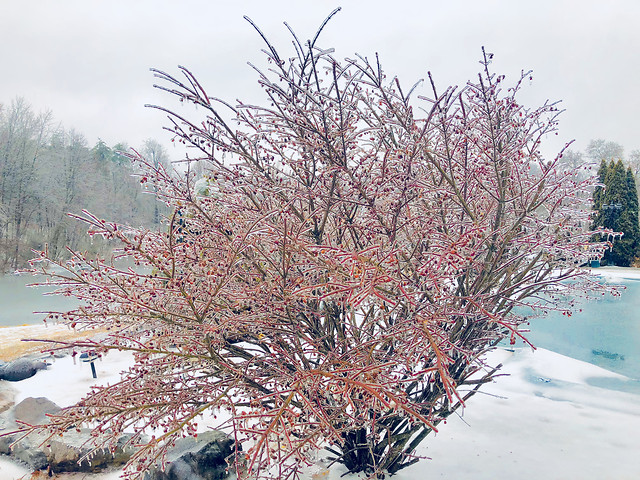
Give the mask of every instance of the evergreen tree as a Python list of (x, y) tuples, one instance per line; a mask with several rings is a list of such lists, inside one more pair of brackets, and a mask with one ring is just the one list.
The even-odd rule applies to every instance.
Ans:
[(603, 259), (604, 264), (623, 266), (630, 266), (639, 253), (640, 241), (640, 228), (638, 218), (638, 196), (634, 176), (630, 168), (625, 169), (624, 165), (621, 160), (612, 161), (608, 164), (604, 159), (598, 171), (599, 178), (604, 187), (596, 187), (593, 197), (596, 214), (594, 218), (594, 226), (602, 227), (623, 233), (623, 237), (618, 237), (614, 242), (612, 249), (606, 252)]
[[(621, 212), (618, 227), (626, 234), (615, 244), (620, 252), (621, 259), (619, 264), (625, 266), (630, 266), (640, 254), (640, 227), (638, 213), (638, 197), (634, 175), (631, 169), (627, 168), (625, 178), (626, 181), (625, 190), (624, 208)], [(616, 250), (614, 247), (614, 254)]]
[(603, 159), (598, 170), (598, 176), (600, 185), (596, 186), (593, 195), (593, 203), (594, 201), (593, 209), (595, 212), (592, 228), (602, 225), (602, 206), (604, 202), (605, 188), (606, 183), (605, 182), (608, 170), (608, 166), (607, 161)]
[(101, 162), (104, 162), (110, 158), (112, 154), (112, 150), (106, 144), (102, 139), (98, 139), (98, 141), (92, 150), (93, 155), (95, 159)]
[(637, 193), (634, 196), (633, 191), (636, 190), (637, 192), (637, 185), (635, 180), (635, 176), (633, 171), (630, 166), (627, 170), (627, 188), (629, 207), (629, 211), (635, 211), (636, 218), (638, 215), (638, 211), (639, 201)]

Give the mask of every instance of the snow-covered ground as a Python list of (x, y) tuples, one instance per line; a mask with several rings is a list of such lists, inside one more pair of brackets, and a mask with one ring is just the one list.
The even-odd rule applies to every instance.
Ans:
[[(513, 352), (501, 349), (492, 353), (491, 363), (504, 362), (503, 373), (510, 374), (487, 386), (469, 402), (461, 416), (452, 416), (445, 426), (441, 424), (439, 433), (423, 442), (418, 453), (430, 458), (400, 472), (394, 477), (398, 480), (421, 480), (425, 478), (465, 479), (474, 480), (507, 478), (544, 480), (563, 479), (638, 479), (640, 469), (640, 396), (597, 387), (598, 379), (625, 381), (625, 377), (586, 363), (540, 349), (534, 352), (523, 348)], [(29, 396), (46, 396), (63, 407), (76, 402), (94, 381), (88, 364), (74, 365), (70, 356), (57, 360), (48, 370), (39, 372), (35, 377), (13, 384), (19, 391), (17, 401)], [(96, 364), (99, 383), (113, 382), (132, 359), (128, 354), (113, 352)], [(30, 479), (29, 472), (5, 459), (0, 459), (0, 480)], [(70, 475), (56, 477), (65, 479), (112, 480), (119, 477), (118, 471), (99, 475)], [(345, 471), (336, 466), (328, 475), (315, 476), (328, 480), (338, 480)], [(355, 480), (358, 476), (344, 476), (346, 480)]]
[(601, 276), (605, 278), (613, 283), (617, 281), (630, 280), (640, 280), (640, 268), (618, 267), (600, 267), (591, 269), (592, 274)]
[(640, 479), (640, 441), (637, 434), (640, 423), (640, 396), (596, 387), (591, 384), (598, 378), (621, 378), (621, 376), (592, 365), (545, 350), (520, 349), (513, 353), (503, 351), (495, 353), (504, 357), (505, 370), (510, 376), (501, 378), (470, 400), (463, 418), (452, 418), (436, 437), (424, 445), (423, 452), (432, 459), (397, 477), (403, 480), (424, 478), (472, 479), (476, 480), (508, 478), (517, 479)]

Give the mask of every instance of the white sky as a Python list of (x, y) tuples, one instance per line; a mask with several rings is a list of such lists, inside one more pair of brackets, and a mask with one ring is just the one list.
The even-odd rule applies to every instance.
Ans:
[(343, 8), (327, 27), (318, 45), (336, 48), (337, 58), (351, 57), (356, 52), (371, 58), (378, 51), (388, 76), (397, 75), (407, 88), (431, 70), (439, 87), (464, 83), (478, 73), (482, 46), (495, 54), (493, 69), (515, 82), (521, 70), (534, 69), (534, 78), (521, 99), (531, 107), (547, 99), (564, 101), (559, 137), (543, 150), (555, 152), (564, 141), (576, 139), (575, 149), (583, 150), (590, 139), (603, 138), (621, 143), (627, 152), (640, 148), (638, 113), (640, 105), (640, 1), (634, 0), (343, 0), (284, 1), (280, 0), (219, 1), (215, 0), (0, 0), (0, 102), (6, 103), (21, 95), (38, 110), (50, 109), (63, 126), (81, 131), (93, 145), (99, 136), (111, 145), (124, 140), (135, 147), (151, 136), (169, 147), (169, 134), (161, 130), (165, 118), (158, 112), (143, 107), (145, 103), (167, 103), (167, 97), (153, 88), (152, 66), (175, 74), (178, 63), (195, 72), (210, 95), (228, 99), (257, 100), (256, 75), (246, 62), (260, 63), (263, 42), (242, 15), (250, 16), (286, 57), (293, 53), (288, 32), (282, 23), (286, 20), (303, 40), (313, 36), (318, 25), (337, 5)]

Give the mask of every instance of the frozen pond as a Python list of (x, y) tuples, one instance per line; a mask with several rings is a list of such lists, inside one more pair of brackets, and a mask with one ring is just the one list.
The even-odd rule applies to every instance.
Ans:
[(528, 337), (534, 345), (577, 359), (585, 361), (622, 374), (636, 380), (638, 384), (632, 389), (640, 391), (640, 279), (624, 278), (610, 281), (626, 287), (619, 297), (605, 296), (595, 300), (584, 301), (576, 309), (582, 308), (582, 312), (576, 312), (570, 318), (558, 312), (552, 312), (546, 317), (533, 319), (530, 326), (531, 332)]

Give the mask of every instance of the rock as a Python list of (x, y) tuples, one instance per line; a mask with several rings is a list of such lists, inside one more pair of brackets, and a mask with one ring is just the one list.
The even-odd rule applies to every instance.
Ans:
[(9, 455), (14, 459), (24, 463), (34, 470), (41, 470), (47, 468), (48, 464), (46, 454), (38, 446), (43, 439), (36, 439), (28, 437), (21, 440), (12, 446), (13, 442), (19, 437), (19, 434), (5, 436), (0, 437), (0, 454)]
[(62, 438), (51, 439), (47, 440), (46, 434), (34, 434), (22, 439), (10, 448), (11, 444), (18, 438), (20, 434), (14, 434), (0, 437), (0, 454), (9, 455), (14, 459), (25, 463), (35, 470), (47, 470), (53, 473), (72, 472), (87, 472), (96, 473), (112, 466), (120, 466), (126, 463), (134, 453), (134, 448), (124, 446), (131, 437), (125, 434), (118, 440), (118, 445), (113, 454), (107, 449), (100, 449), (94, 453), (90, 460), (79, 461), (92, 450), (88, 442), (91, 438), (90, 429), (84, 429), (79, 432), (75, 431), (67, 431)]
[(48, 467), (47, 455), (35, 445), (31, 444), (31, 442), (22, 440), (11, 448), (11, 457), (24, 463), (25, 463), (35, 470), (42, 470)]
[(145, 480), (221, 480), (228, 476), (226, 459), (234, 453), (234, 441), (221, 431), (209, 431), (201, 434), (196, 438), (190, 437), (178, 440), (175, 446), (167, 455), (168, 462), (165, 472), (155, 469), (145, 475)]
[(60, 407), (45, 397), (39, 397), (35, 398), (31, 397), (27, 397), (15, 406), (13, 411), (15, 420), (32, 425), (37, 425), (46, 423), (49, 421), (45, 414), (54, 414), (60, 411)]
[(10, 445), (12, 444), (15, 439), (15, 435), (7, 435), (5, 436), (1, 436), (0, 439), (0, 454), (5, 455), (10, 455), (11, 453)]
[(14, 381), (20, 381), (34, 376), (39, 370), (46, 369), (48, 365), (47, 363), (41, 360), (26, 358), (22, 358), (2, 365), (0, 365), (0, 380)]
[[(41, 446), (46, 437), (42, 434), (34, 434), (20, 440), (14, 444), (15, 441), (21, 437), (20, 433), (13, 434), (0, 437), (0, 454), (9, 455), (14, 459), (27, 464), (31, 468), (35, 470), (40, 470), (48, 467), (49, 462), (46, 455)], [(36, 398), (28, 397), (18, 404), (10, 411), (5, 412), (1, 418), (9, 423), (12, 430), (16, 429), (18, 425), (14, 423), (13, 419), (27, 423), (32, 425), (46, 423), (47, 421), (46, 413), (55, 413), (61, 409), (56, 404), (43, 397)]]
[(164, 473), (167, 476), (163, 476), (157, 477), (164, 480), (166, 478), (172, 480), (184, 480), (188, 479), (199, 480), (202, 478), (196, 475), (190, 465), (181, 459), (177, 459), (169, 465)]
[[(120, 466), (127, 462), (133, 454), (135, 450), (124, 445), (130, 440), (130, 435), (121, 436), (113, 453), (108, 449), (100, 449), (93, 453), (90, 460), (79, 461), (93, 450), (91, 443), (92, 438), (90, 429), (84, 429), (80, 431), (72, 430), (65, 432), (63, 437), (48, 438), (45, 432), (33, 433), (14, 444), (21, 434), (16, 433), (0, 437), (0, 454), (9, 455), (14, 459), (25, 463), (34, 470), (47, 470), (54, 473), (67, 472), (97, 472), (111, 466)], [(33, 425), (39, 425), (47, 423), (48, 419), (45, 414), (54, 414), (61, 410), (59, 406), (44, 397), (28, 397), (16, 405), (11, 412), (5, 412), (0, 418), (5, 417)]]
[(43, 449), (52, 472), (56, 473), (67, 472), (98, 472), (110, 466), (119, 466), (125, 464), (134, 453), (134, 448), (124, 446), (131, 437), (124, 434), (118, 441), (117, 447), (113, 453), (107, 449), (100, 449), (93, 453), (90, 460), (80, 460), (92, 450), (88, 442), (91, 438), (90, 429), (84, 429), (79, 432), (72, 431), (66, 432), (63, 438), (59, 440), (53, 440)]
[(4, 412), (10, 408), (15, 404), (15, 396), (17, 392), (10, 384), (6, 383), (2, 383), (0, 386), (0, 413)]

